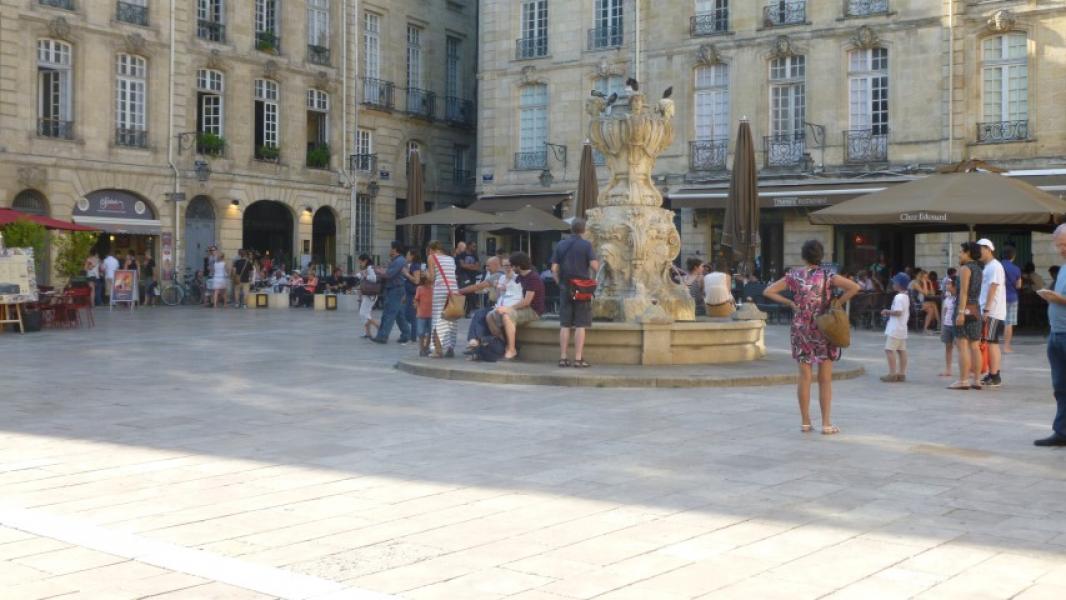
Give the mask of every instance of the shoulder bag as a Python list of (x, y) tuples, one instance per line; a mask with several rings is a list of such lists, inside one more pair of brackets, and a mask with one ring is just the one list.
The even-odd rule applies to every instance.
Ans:
[(359, 291), (363, 296), (374, 297), (379, 296), (382, 291), (382, 283), (380, 279), (370, 280), (368, 276), (364, 276), (361, 280), (359, 286)]
[(831, 272), (825, 270), (824, 290), (825, 299), (829, 306), (827, 312), (816, 317), (815, 322), (818, 329), (828, 340), (831, 345), (841, 348), (846, 348), (850, 346), (850, 325), (847, 313), (838, 300), (831, 299)]
[(438, 274), (444, 281), (447, 291), (447, 298), (441, 316), (444, 320), (453, 321), (457, 321), (461, 319), (465, 316), (466, 306), (466, 296), (453, 292), (451, 285), (441, 266), (439, 259), (434, 254), (433, 259), (436, 265)]
[[(575, 302), (589, 302), (593, 300), (599, 283), (595, 279), (579, 278), (569, 278), (567, 282), (571, 300)], [(560, 267), (568, 254), (572, 249), (576, 241), (573, 241), (559, 257), (559, 261)]]

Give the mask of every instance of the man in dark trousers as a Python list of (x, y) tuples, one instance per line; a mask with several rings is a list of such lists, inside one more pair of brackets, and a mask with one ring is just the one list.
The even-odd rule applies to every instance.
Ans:
[[(1057, 412), (1052, 425), (1053, 431), (1052, 436), (1034, 441), (1035, 446), (1066, 446), (1066, 277), (1054, 279), (1051, 285), (1053, 289), (1044, 289), (1037, 292), (1048, 304), (1048, 317), (1050, 328), (1047, 350), (1047, 355), (1051, 371), (1053, 390), (1057, 405)], [(1062, 258), (1066, 260), (1066, 224), (1058, 226), (1054, 233), (1054, 245)]]
[[(571, 279), (587, 279), (594, 276), (599, 269), (599, 263), (591, 244), (583, 237), (586, 231), (586, 221), (577, 217), (572, 223), (571, 230), (572, 235), (558, 244), (551, 260), (551, 270), (559, 286), (560, 292), (560, 343), (561, 357), (558, 366), (565, 367), (573, 366), (583, 368), (590, 366), (583, 356), (587, 328), (591, 327), (592, 317), (591, 301), (574, 301), (571, 283)], [(568, 358), (568, 350), (572, 329), (574, 333), (575, 359), (572, 364)]]
[(387, 343), (393, 324), (397, 325), (400, 331), (400, 343), (406, 343), (412, 339), (410, 328), (403, 306), (406, 291), (404, 283), (405, 281), (404, 270), (407, 265), (404, 247), (399, 241), (392, 241), (389, 254), (390, 259), (384, 274), (384, 307), (380, 327), (377, 335), (369, 340), (376, 343), (383, 344)]

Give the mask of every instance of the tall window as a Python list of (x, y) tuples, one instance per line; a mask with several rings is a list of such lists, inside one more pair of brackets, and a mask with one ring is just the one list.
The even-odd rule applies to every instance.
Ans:
[(774, 59), (770, 62), (771, 128), (773, 136), (803, 137), (804, 132), (805, 108), (805, 57), (796, 55)]
[(461, 39), (449, 36), (446, 39), (446, 62), (445, 95), (451, 97), (458, 98), (462, 96), (461, 81)]
[(368, 12), (364, 14), (363, 41), (363, 47), (364, 73), (367, 78), (380, 79), (380, 44), (381, 16)]
[(207, 69), (197, 71), (197, 123), (198, 141), (198, 149), (199, 153), (220, 155), (223, 151), (224, 119), (224, 77), (221, 72)]
[(979, 126), (979, 141), (1008, 141), (1028, 138), (1028, 83), (1027, 36), (1023, 33), (1010, 33), (988, 38), (982, 42), (982, 98), (984, 123)]
[(308, 54), (309, 62), (326, 65), (330, 64), (330, 11), (329, 0), (308, 0), (307, 7), (307, 34)]
[(522, 87), (520, 91), (519, 142), (519, 155), (516, 159), (516, 169), (542, 169), (546, 167), (547, 160), (545, 144), (547, 140), (548, 89), (546, 84), (536, 84)]
[(407, 25), (406, 73), (406, 84), (408, 88), (423, 88), (423, 71), (421, 37), (422, 37), (422, 28), (412, 25)]
[(142, 147), (147, 145), (146, 132), (146, 80), (147, 72), (145, 58), (127, 54), (119, 54), (117, 58), (116, 81), (116, 141), (117, 145)]
[(328, 117), (330, 106), (328, 92), (316, 89), (309, 89), (307, 95), (307, 109), (309, 113), (308, 128), (309, 135), (308, 144), (323, 145), (328, 144)]
[(254, 107), (255, 123), (255, 158), (269, 160), (278, 158), (279, 135), (278, 128), (278, 85), (275, 81), (258, 79), (254, 81), (255, 95)]
[(256, 47), (261, 50), (280, 50), (280, 37), (278, 33), (280, 28), (279, 15), (279, 0), (255, 0), (255, 21)]
[(472, 181), (472, 172), (470, 168), (471, 163), (470, 156), (470, 147), (466, 145), (458, 144), (453, 145), (453, 159), (454, 183), (458, 185), (466, 185)]
[(695, 15), (692, 20), (691, 31), (692, 35), (705, 35), (729, 31), (729, 0), (695, 0)]
[(217, 42), (225, 42), (224, 7), (224, 0), (197, 0), (197, 34), (199, 38)]
[(695, 93), (694, 97), (695, 115), (695, 139), (702, 140), (723, 139), (728, 138), (730, 116), (729, 71), (727, 64), (716, 64), (716, 65), (698, 67), (695, 72)]
[(888, 50), (883, 48), (853, 50), (849, 55), (849, 78), (850, 130), (870, 130), (873, 135), (888, 134)]
[(72, 54), (70, 45), (60, 41), (49, 39), (42, 39), (37, 41), (38, 90), (38, 134), (42, 136), (70, 139), (73, 135), (72, 128)]
[(595, 0), (594, 13), (594, 28), (592, 33), (593, 37), (590, 44), (590, 48), (598, 48), (618, 46), (622, 44), (624, 27), (623, 0)]
[(356, 171), (371, 172), (374, 170), (373, 146), (373, 139), (371, 130), (360, 128), (356, 131), (355, 148), (355, 156), (352, 162), (351, 169)]
[(518, 44), (518, 58), (524, 58), (545, 57), (548, 52), (548, 0), (523, 0), (521, 7), (521, 21), (520, 25), (521, 37)]
[(356, 198), (355, 215), (354, 240), (354, 245), (353, 254), (373, 254), (374, 209), (374, 204), (373, 200), (369, 195), (363, 194), (358, 194)]

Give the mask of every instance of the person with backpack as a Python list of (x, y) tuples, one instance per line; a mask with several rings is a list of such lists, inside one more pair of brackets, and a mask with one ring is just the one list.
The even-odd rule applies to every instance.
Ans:
[[(586, 231), (585, 219), (575, 218), (571, 226), (571, 236), (557, 245), (551, 260), (551, 270), (559, 286), (560, 294), (560, 359), (558, 364), (560, 368), (574, 366), (580, 368), (586, 368), (590, 366), (583, 356), (587, 328), (591, 327), (592, 319), (591, 294), (583, 295), (574, 283), (578, 281), (586, 281), (598, 271), (600, 266), (592, 245), (583, 237)], [(575, 352), (575, 359), (572, 364), (567, 356), (572, 330), (573, 332)]]

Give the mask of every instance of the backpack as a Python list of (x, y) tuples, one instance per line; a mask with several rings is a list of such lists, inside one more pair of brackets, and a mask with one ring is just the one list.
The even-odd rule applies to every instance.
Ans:
[(506, 351), (506, 345), (503, 339), (493, 336), (487, 336), (482, 338), (477, 350), (477, 359), (482, 362), (494, 363), (503, 359)]

